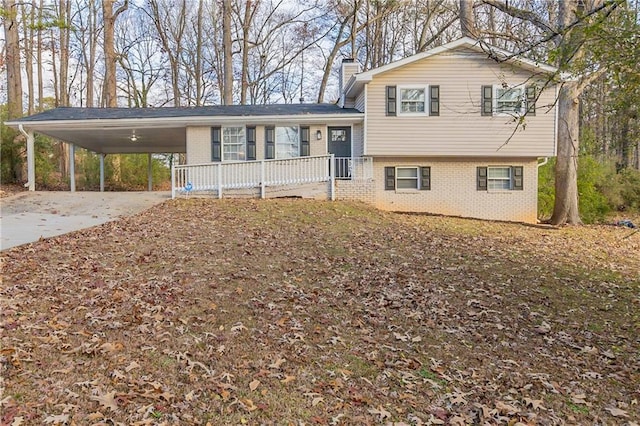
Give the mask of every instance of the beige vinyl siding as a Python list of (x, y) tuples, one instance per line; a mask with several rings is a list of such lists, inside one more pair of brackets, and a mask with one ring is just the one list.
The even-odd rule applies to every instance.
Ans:
[(352, 157), (359, 157), (363, 155), (364, 149), (364, 128), (362, 124), (357, 124), (352, 126)]
[(354, 108), (360, 111), (360, 112), (364, 112), (365, 110), (365, 104), (366, 98), (365, 100), (366, 95), (364, 90), (362, 90), (357, 96), (355, 101)]
[[(485, 117), (480, 115), (481, 86), (505, 83), (512, 85), (532, 84), (535, 80), (530, 73), (507, 64), (499, 64), (483, 55), (466, 50), (426, 58), (398, 69), (377, 75), (367, 85), (366, 107), (367, 119), (367, 138), (365, 155), (390, 155), (536, 157), (555, 155), (555, 110), (554, 106), (555, 88), (551, 87), (541, 94), (536, 105), (536, 116), (526, 116), (524, 125), (517, 129), (513, 118), (506, 116)], [(403, 86), (440, 85), (440, 116), (408, 116), (386, 117), (385, 112), (385, 89), (386, 85)]]

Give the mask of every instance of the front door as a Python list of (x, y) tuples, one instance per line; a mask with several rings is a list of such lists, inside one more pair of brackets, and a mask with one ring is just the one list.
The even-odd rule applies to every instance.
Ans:
[(335, 156), (335, 178), (350, 178), (351, 150), (351, 128), (347, 126), (348, 127), (328, 127), (328, 151)]

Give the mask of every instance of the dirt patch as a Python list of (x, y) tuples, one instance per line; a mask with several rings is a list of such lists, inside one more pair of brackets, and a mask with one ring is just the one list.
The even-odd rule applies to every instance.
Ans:
[(640, 256), (640, 239), (615, 226), (546, 229), (469, 220), (384, 213), (358, 204), (286, 200), (258, 201), (182, 199), (168, 202), (139, 214), (2, 253), (0, 377), (4, 377), (3, 423), (20, 418), (26, 424), (58, 423), (281, 424), (518, 424), (632, 424), (640, 418), (640, 316)]

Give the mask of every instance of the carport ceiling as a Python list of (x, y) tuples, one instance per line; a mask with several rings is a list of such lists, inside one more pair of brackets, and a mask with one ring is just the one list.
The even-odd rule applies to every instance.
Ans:
[[(33, 128), (37, 133), (41, 133), (76, 145), (98, 153), (110, 154), (119, 153), (181, 153), (186, 152), (186, 127), (156, 127), (150, 128), (128, 127), (76, 128), (41, 128), (36, 124)], [(135, 140), (131, 139), (135, 133)]]

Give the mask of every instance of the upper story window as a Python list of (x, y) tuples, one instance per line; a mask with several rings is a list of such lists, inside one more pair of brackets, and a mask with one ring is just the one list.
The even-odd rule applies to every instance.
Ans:
[(400, 97), (400, 114), (425, 114), (426, 96), (427, 91), (425, 87), (407, 88), (399, 87)]
[(386, 101), (385, 112), (387, 116), (418, 115), (438, 116), (440, 109), (439, 105), (440, 99), (440, 90), (438, 85), (420, 86), (421, 85), (409, 86), (385, 86), (385, 95)]
[(482, 86), (481, 114), (484, 116), (503, 115), (515, 116), (530, 115), (535, 115), (535, 104), (537, 97), (537, 89), (535, 85), (509, 87), (505, 85)]
[(495, 87), (495, 112), (498, 114), (521, 115), (524, 113), (524, 107), (526, 103), (526, 99), (524, 99), (524, 88), (522, 87), (505, 88), (501, 86)]

